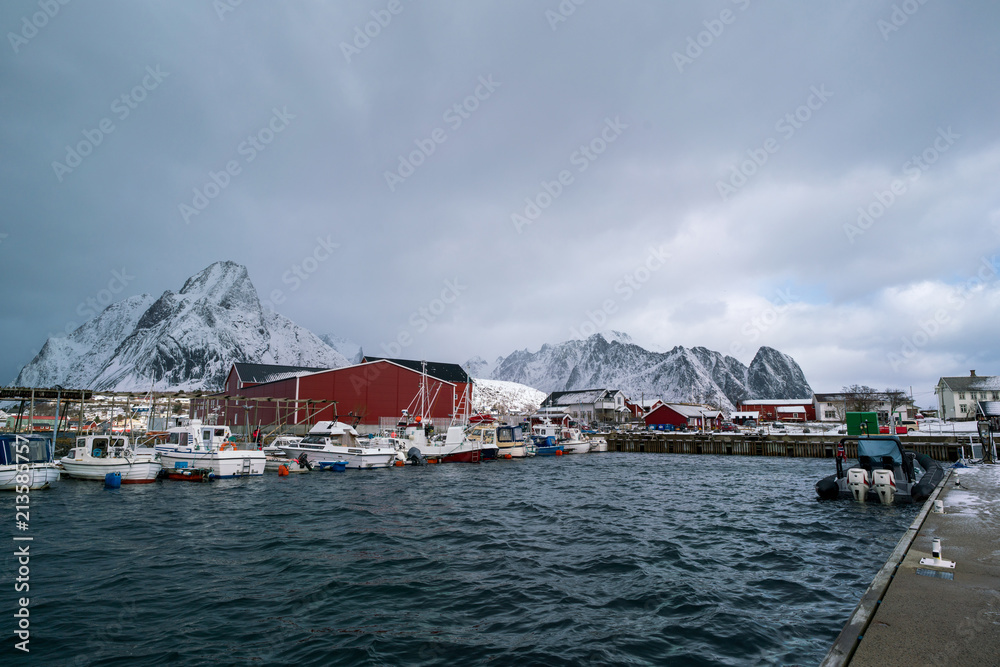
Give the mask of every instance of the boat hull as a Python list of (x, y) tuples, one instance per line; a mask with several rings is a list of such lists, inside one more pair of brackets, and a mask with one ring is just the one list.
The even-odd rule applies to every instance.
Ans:
[(525, 458), (529, 455), (526, 446), (522, 444), (506, 447), (500, 447), (498, 454), (498, 458), (505, 458), (509, 456), (512, 458)]
[(65, 474), (71, 478), (95, 481), (104, 481), (107, 474), (112, 473), (120, 473), (122, 484), (151, 483), (155, 481), (163, 467), (159, 461), (151, 460), (129, 462), (122, 460), (83, 462), (64, 459), (60, 462)]
[[(27, 464), (27, 470), (22, 463), (20, 472), (17, 465), (10, 465), (0, 466), (0, 491), (14, 491), (25, 486), (31, 490), (45, 489), (60, 479), (60, 471), (52, 462), (42, 464)], [(19, 474), (28, 476), (28, 484), (19, 483), (17, 479)]]
[(491, 452), (468, 441), (458, 444), (433, 445), (423, 444), (414, 445), (425, 459), (437, 461), (441, 463), (478, 463), (484, 460), (490, 452), (495, 459), (498, 449), (494, 447)]
[(265, 455), (262, 451), (252, 450), (192, 451), (188, 452), (178, 450), (168, 451), (159, 450), (161, 462), (164, 468), (171, 469), (176, 468), (178, 463), (184, 464), (187, 469), (199, 469), (204, 468), (211, 469), (216, 478), (226, 478), (252, 476), (260, 476), (264, 474), (265, 464)]
[(377, 447), (364, 447), (330, 446), (323, 450), (287, 446), (282, 449), (290, 459), (297, 459), (304, 454), (312, 465), (342, 461), (347, 461), (347, 467), (354, 469), (369, 469), (392, 467), (396, 459), (396, 452), (395, 448)]
[(577, 441), (573, 442), (567, 441), (562, 443), (564, 454), (580, 454), (589, 452), (591, 448), (591, 444), (589, 442)]

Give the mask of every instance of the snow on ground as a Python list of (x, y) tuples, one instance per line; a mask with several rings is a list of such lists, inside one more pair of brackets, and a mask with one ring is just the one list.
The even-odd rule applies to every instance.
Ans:
[(504, 414), (519, 413), (534, 413), (548, 394), (517, 382), (474, 378), (473, 409), (477, 412), (490, 411), (494, 410)]

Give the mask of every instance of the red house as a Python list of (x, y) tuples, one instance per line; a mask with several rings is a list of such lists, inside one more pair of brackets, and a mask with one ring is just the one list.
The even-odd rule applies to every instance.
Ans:
[(676, 428), (682, 426), (686, 428), (703, 428), (707, 429), (718, 428), (722, 421), (722, 413), (709, 407), (701, 405), (670, 403), (663, 403), (651, 410), (644, 418), (647, 429), (660, 429), (668, 425)]
[(756, 411), (760, 413), (760, 420), (783, 421), (814, 421), (816, 417), (814, 404), (812, 398), (804, 399), (781, 399), (753, 400), (740, 403), (739, 412), (746, 412)]

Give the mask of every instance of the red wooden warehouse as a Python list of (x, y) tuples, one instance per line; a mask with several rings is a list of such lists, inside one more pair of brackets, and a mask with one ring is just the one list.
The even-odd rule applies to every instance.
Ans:
[(782, 399), (750, 400), (740, 403), (740, 412), (746, 412), (755, 411), (760, 412), (760, 420), (790, 421), (801, 422), (815, 420), (815, 407), (811, 397), (803, 399)]
[(458, 364), (366, 357), (360, 364), (334, 369), (234, 363), (227, 378), (224, 393), (192, 402), (193, 416), (204, 418), (205, 414), (215, 412), (225, 423), (237, 426), (245, 424), (313, 424), (319, 421), (336, 419), (365, 426), (376, 427), (399, 418), (403, 410), (409, 410), (411, 415), (437, 421), (464, 420), (471, 412), (472, 379)]

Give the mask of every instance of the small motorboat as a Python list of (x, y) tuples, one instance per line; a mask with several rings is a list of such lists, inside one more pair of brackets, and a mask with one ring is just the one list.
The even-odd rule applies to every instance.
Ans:
[(104, 481), (108, 473), (118, 473), (122, 484), (151, 483), (157, 479), (162, 467), (154, 449), (138, 447), (126, 437), (114, 435), (91, 435), (77, 438), (75, 447), (59, 462), (62, 468), (69, 477), (87, 480)]
[(282, 435), (274, 438), (271, 443), (262, 449), (266, 456), (265, 463), (265, 472), (279, 472), (282, 465), (290, 473), (300, 473), (309, 472), (312, 468), (307, 457), (303, 455), (297, 458), (291, 458), (286, 455), (283, 448), (287, 446), (293, 446), (302, 441), (303, 437)]
[(564, 453), (562, 444), (556, 442), (555, 437), (551, 436), (546, 436), (532, 435), (531, 438), (535, 451), (535, 456), (562, 456)]
[[(255, 443), (235, 442), (228, 425), (203, 425), (200, 420), (193, 419), (186, 425), (168, 429), (166, 443), (156, 444), (155, 449), (165, 469), (179, 468), (182, 462), (189, 472), (198, 469), (211, 468), (214, 477), (226, 478), (230, 477), (259, 476), (264, 474), (266, 456)], [(181, 473), (186, 478), (191, 476), (186, 473)]]
[[(836, 473), (817, 482), (815, 488), (820, 499), (852, 499), (859, 502), (875, 502), (883, 504), (922, 502), (927, 499), (946, 473), (941, 464), (926, 455), (904, 450), (899, 437), (892, 435), (878, 436), (854, 436), (842, 438), (838, 445), (836, 460), (837, 469)], [(857, 466), (844, 471), (846, 456), (846, 443), (853, 440), (857, 441), (858, 461)], [(918, 482), (916, 476), (915, 463), (924, 471)]]
[(350, 425), (337, 420), (317, 422), (305, 437), (296, 443), (282, 445), (281, 449), (289, 459), (294, 459), (304, 465), (320, 465), (327, 462), (348, 461), (347, 467), (353, 469), (365, 469), (386, 468), (392, 466), (396, 459), (396, 448), (368, 440), (359, 440), (357, 431)]
[(54, 445), (51, 437), (35, 435), (3, 434), (0, 437), (0, 490), (8, 490), (23, 494), (27, 490), (43, 489), (58, 481), (61, 473), (54, 460)]

